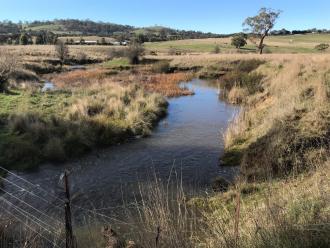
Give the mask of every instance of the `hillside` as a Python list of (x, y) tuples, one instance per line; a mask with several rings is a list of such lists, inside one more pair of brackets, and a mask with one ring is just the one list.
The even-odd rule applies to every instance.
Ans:
[(40, 21), (36, 21), (25, 23), (15, 23), (7, 21), (0, 22), (0, 34), (5, 35), (12, 35), (24, 32), (35, 34), (42, 31), (54, 33), (58, 35), (86, 35), (109, 36), (124, 36), (124, 38), (129, 38), (133, 35), (143, 35), (146, 41), (152, 41), (156, 40), (159, 41), (173, 39), (205, 38), (217, 37), (221, 37), (221, 35), (210, 33), (205, 33), (197, 31), (187, 31), (158, 26), (139, 28), (127, 25), (113, 24), (115, 23), (96, 22), (89, 20), (82, 20), (68, 19), (66, 20)]

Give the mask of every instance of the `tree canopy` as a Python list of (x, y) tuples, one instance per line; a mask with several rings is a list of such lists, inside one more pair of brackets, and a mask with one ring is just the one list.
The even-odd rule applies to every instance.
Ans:
[(260, 42), (258, 46), (260, 53), (262, 53), (264, 45), (263, 44), (265, 38), (274, 27), (277, 19), (282, 11), (276, 10), (278, 11), (272, 10), (274, 9), (261, 8), (259, 11), (258, 15), (251, 17), (249, 17), (244, 21), (243, 26), (249, 27), (245, 30), (260, 36)]

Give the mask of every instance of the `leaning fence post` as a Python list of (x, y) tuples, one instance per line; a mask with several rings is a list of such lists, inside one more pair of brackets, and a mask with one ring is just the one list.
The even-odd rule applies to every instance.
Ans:
[(66, 199), (65, 200), (65, 223), (66, 243), (66, 248), (74, 248), (74, 240), (72, 228), (72, 219), (71, 212), (70, 197), (70, 193), (68, 176), (67, 169), (64, 173), (64, 187)]

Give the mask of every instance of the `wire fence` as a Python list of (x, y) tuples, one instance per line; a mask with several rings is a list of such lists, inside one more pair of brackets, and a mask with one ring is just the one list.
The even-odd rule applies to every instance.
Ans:
[[(47, 247), (65, 247), (65, 232), (66, 232), (64, 207), (67, 202), (66, 199), (16, 174), (1, 166), (0, 169), (11, 177), (0, 176), (0, 180), (6, 183), (11, 188), (0, 187), (0, 193), (2, 193), (0, 197), (0, 221), (5, 223), (0, 224), (0, 247), (32, 247), (29, 243), (42, 240), (40, 246)], [(96, 209), (89, 209), (70, 202), (71, 207), (73, 211), (80, 211), (83, 216), (93, 219), (96, 217), (106, 223), (117, 224), (132, 228), (136, 228), (136, 223), (132, 223), (124, 221), (104, 213), (104, 211), (109, 211), (115, 209), (126, 209), (129, 207), (135, 208), (134, 204), (112, 207), (108, 207)], [(22, 232), (29, 232), (29, 237), (22, 238)], [(13, 239), (12, 233), (18, 233)], [(10, 240), (6, 240), (9, 232)], [(155, 230), (150, 230), (150, 233), (155, 233)]]

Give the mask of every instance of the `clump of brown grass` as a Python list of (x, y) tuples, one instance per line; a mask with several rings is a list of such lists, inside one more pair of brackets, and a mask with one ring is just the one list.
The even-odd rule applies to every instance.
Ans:
[(106, 77), (107, 70), (97, 68), (99, 69), (85, 70), (79, 70), (63, 73), (60, 74), (52, 77), (51, 80), (59, 88), (68, 88), (75, 87), (86, 86), (90, 85), (92, 80), (96, 80), (95, 81), (103, 79)]
[(192, 95), (193, 93), (192, 91), (186, 88), (180, 86), (181, 81), (182, 82), (186, 82), (192, 79), (192, 75), (189, 73), (184, 73), (180, 72), (182, 73), (163, 74), (159, 74), (151, 75), (145, 77), (142, 82), (144, 87), (148, 90), (153, 92), (157, 92), (163, 95), (170, 97)]

